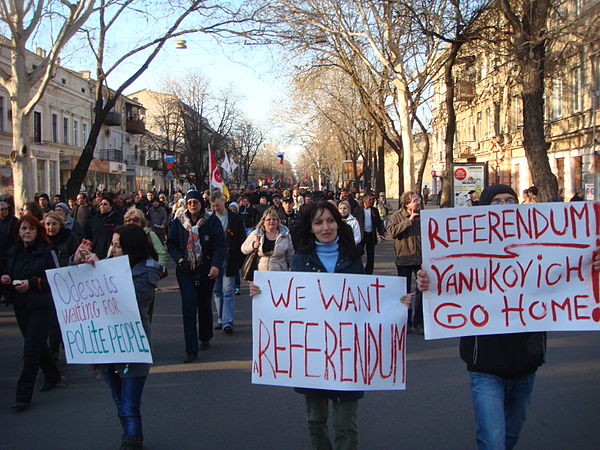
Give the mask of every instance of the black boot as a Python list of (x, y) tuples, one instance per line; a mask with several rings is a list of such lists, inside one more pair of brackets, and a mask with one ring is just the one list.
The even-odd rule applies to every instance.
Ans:
[(123, 435), (121, 439), (121, 445), (120, 450), (126, 450), (143, 449), (143, 436), (127, 436)]

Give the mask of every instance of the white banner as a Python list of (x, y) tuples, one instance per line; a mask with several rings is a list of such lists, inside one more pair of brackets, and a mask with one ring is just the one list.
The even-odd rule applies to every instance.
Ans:
[(253, 298), (253, 350), (252, 383), (336, 390), (405, 390), (405, 354), (407, 309), (400, 301), (406, 286), (404, 278), (384, 276), (297, 272), (267, 272), (255, 271), (255, 282), (261, 289), (261, 294)]
[(127, 256), (101, 260), (94, 265), (84, 264), (56, 269), (46, 271), (58, 317), (64, 344), (67, 363), (72, 364), (123, 363), (153, 363), (149, 342), (142, 324), (137, 304), (129, 261)]
[(595, 253), (600, 246), (600, 203), (575, 202), (571, 203), (548, 203), (425, 210), (421, 215), (423, 266), (430, 278), (429, 290), (423, 293), (425, 331), (426, 339), (533, 331), (600, 330), (600, 289), (598, 272), (592, 270), (592, 261)]

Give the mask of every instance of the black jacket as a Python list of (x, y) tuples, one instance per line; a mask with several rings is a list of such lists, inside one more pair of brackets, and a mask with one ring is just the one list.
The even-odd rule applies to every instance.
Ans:
[[(290, 270), (300, 272), (327, 272), (327, 271), (318, 257), (315, 250), (309, 253), (295, 253), (292, 259)], [(358, 400), (364, 396), (364, 391), (343, 391), (303, 388), (295, 388), (296, 392), (306, 395), (314, 395), (321, 396), (342, 401)], [(340, 245), (340, 253), (335, 268), (334, 272), (337, 273), (363, 274), (363, 268), (360, 257), (354, 259), (350, 258), (350, 252)]]
[(46, 277), (45, 270), (52, 269), (56, 267), (50, 252), (49, 244), (40, 242), (25, 248), (22, 243), (18, 243), (5, 252), (3, 260), (1, 274), (9, 274), (12, 280), (28, 280), (29, 288), (26, 292), (20, 293), (14, 289), (12, 285), (1, 285), (3, 293), (9, 302), (20, 308), (35, 309), (51, 309), (53, 304), (50, 287)]
[(60, 267), (64, 267), (69, 265), (69, 260), (70, 256), (74, 255), (81, 241), (81, 239), (73, 232), (63, 227), (55, 236), (48, 238), (51, 240), (50, 247), (55, 253), (59, 261)]
[(298, 227), (300, 223), (300, 214), (292, 210), (291, 214), (287, 215), (283, 209), (278, 214), (280, 221), (280, 223), (284, 225), (289, 229), (292, 240), (295, 248), (298, 244), (298, 240), (297, 235), (298, 231)]
[[(386, 230), (382, 220), (376, 207), (374, 206), (370, 208), (372, 225), (372, 230), (380, 236), (385, 236)], [(364, 241), (365, 225), (365, 211), (363, 207), (359, 207), (352, 210), (352, 215), (354, 215), (358, 221), (360, 225), (361, 233), (361, 241)], [(377, 239), (375, 239), (373, 244), (377, 244)]]
[(225, 239), (226, 245), (225, 260), (227, 261), (226, 274), (227, 277), (235, 276), (239, 271), (243, 263), (245, 255), (241, 251), (241, 247), (246, 238), (246, 233), (244, 223), (242, 219), (238, 214), (228, 211), (228, 226), (225, 232)]
[(100, 260), (107, 257), (108, 251), (112, 241), (112, 236), (115, 229), (123, 224), (123, 217), (113, 209), (108, 213), (94, 215), (86, 222), (85, 231), (87, 236), (93, 243), (93, 250)]
[[(208, 279), (208, 274), (212, 266), (217, 267), (222, 271), (225, 254), (225, 237), (222, 225), (220, 221), (215, 215), (211, 215), (199, 228), (199, 232), (202, 248), (202, 264), (191, 274), (184, 274), (179, 265), (176, 272), (181, 275), (189, 275), (196, 279)], [(176, 218), (170, 223), (168, 231), (167, 250), (176, 263), (181, 258), (186, 259), (186, 247), (189, 234), (182, 224), (179, 218)], [(189, 211), (184, 213), (189, 216)]]
[(12, 215), (10, 215), (5, 218), (0, 220), (0, 252), (3, 252), (14, 244), (14, 238), (13, 236), (14, 228), (18, 220)]
[(469, 336), (460, 338), (460, 356), (467, 364), (467, 369), (472, 372), (481, 372), (505, 378), (513, 378), (532, 374), (545, 362), (546, 332), (527, 332), (519, 333), (496, 335)]
[(252, 206), (244, 207), (246, 206), (239, 206), (239, 214), (243, 220), (245, 228), (254, 228), (258, 221), (256, 209)]

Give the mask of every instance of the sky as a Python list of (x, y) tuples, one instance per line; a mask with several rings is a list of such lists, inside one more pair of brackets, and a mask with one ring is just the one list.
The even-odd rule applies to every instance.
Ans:
[[(166, 79), (191, 72), (197, 71), (210, 80), (211, 90), (216, 93), (219, 89), (232, 87), (240, 99), (239, 106), (245, 116), (264, 130), (270, 138), (277, 140), (282, 146), (288, 160), (293, 159), (298, 149), (284, 137), (289, 127), (282, 119), (281, 109), (288, 97), (288, 78), (282, 69), (281, 48), (268, 46), (244, 45), (240, 42), (223, 44), (204, 34), (196, 33), (178, 38), (185, 40), (187, 49), (176, 49), (176, 39), (172, 40), (166, 44), (147, 70), (126, 90), (125, 95), (145, 88), (160, 91), (163, 83)], [(135, 48), (154, 27), (164, 29), (165, 23), (171, 22), (170, 17), (163, 20), (137, 16), (132, 20), (125, 20), (115, 23), (120, 25), (110, 33), (106, 52), (109, 56), (122, 55), (125, 49)], [(61, 65), (77, 71), (88, 70), (95, 74), (95, 61), (87, 45), (80, 37), (71, 43), (61, 55)], [(134, 72), (145, 58), (137, 57), (122, 66), (123, 70), (109, 75), (109, 87), (116, 88)], [(39, 46), (48, 49), (48, 34), (39, 33), (31, 43), (32, 48)], [(96, 21), (92, 19), (87, 25), (94, 26)]]

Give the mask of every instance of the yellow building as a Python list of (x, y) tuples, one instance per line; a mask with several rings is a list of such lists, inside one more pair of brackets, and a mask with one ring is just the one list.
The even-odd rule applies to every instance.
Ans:
[[(589, 0), (574, 0), (564, 4), (561, 13), (570, 20), (569, 34), (565, 31), (553, 42), (548, 55), (545, 107), (546, 139), (549, 144), (548, 155), (552, 169), (558, 180), (559, 189), (566, 201), (578, 190), (587, 190), (589, 198), (593, 198), (594, 186), (596, 200), (599, 196), (600, 138), (600, 40), (598, 34), (585, 37), (579, 36), (574, 32), (598, 21), (600, 2)], [(486, 162), (488, 166), (489, 184), (498, 183), (510, 184), (519, 194), (533, 184), (522, 142), (522, 105), (516, 77), (518, 72), (515, 64), (498, 53), (466, 43), (454, 69), (456, 84), (455, 103), (457, 122), (454, 151), (454, 162)], [(444, 103), (445, 87), (441, 79), (434, 84), (432, 132), (432, 170), (440, 174), (444, 167), (445, 108)]]

